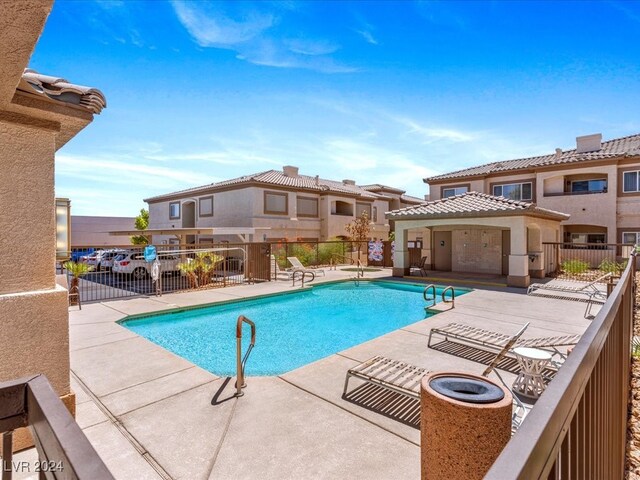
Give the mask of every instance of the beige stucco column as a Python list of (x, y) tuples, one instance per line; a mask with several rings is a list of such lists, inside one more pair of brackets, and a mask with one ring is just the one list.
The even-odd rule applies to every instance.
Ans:
[(393, 262), (393, 268), (392, 275), (398, 277), (402, 277), (410, 274), (410, 261), (407, 240), (407, 235), (408, 231), (400, 228), (400, 221), (396, 225)]
[[(69, 104), (64, 97), (54, 100), (26, 87), (20, 87), (27, 64), (53, 4), (53, 0), (27, 0), (22, 2), (5, 2), (0, 9), (0, 186), (1, 212), (0, 217), (0, 340), (0, 382), (42, 373), (73, 414), (75, 409), (75, 399), (70, 387), (68, 304), (67, 290), (55, 284), (56, 239), (55, 224), (54, 161), (55, 152), (93, 120), (92, 109), (75, 104)], [(13, 449), (18, 450), (30, 446), (31, 440), (26, 429), (19, 429), (13, 437)]]
[(530, 284), (529, 267), (529, 258), (527, 248), (527, 235), (526, 220), (524, 216), (513, 218), (511, 229), (510, 238), (509, 273), (507, 279), (507, 285), (517, 287), (526, 287)]
[(542, 233), (541, 228), (537, 225), (530, 223), (527, 228), (528, 254), (530, 255), (529, 262), (529, 274), (531, 278), (545, 278), (545, 263), (544, 250), (542, 246)]

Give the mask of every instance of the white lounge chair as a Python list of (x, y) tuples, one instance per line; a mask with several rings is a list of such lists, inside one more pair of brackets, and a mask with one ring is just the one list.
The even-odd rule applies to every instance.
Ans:
[[(365, 382), (413, 399), (420, 400), (420, 385), (422, 379), (430, 370), (381, 356), (376, 356), (348, 370), (346, 375), (342, 397), (345, 401), (349, 395), (348, 388), (350, 379), (354, 377)], [(484, 371), (482, 375), (487, 378), (493, 371), (505, 388), (510, 389), (495, 369), (500, 362), (517, 342), (529, 324), (528, 323), (514, 335), (510, 337)], [(512, 433), (517, 431), (528, 411), (520, 399), (514, 393), (513, 398), (514, 405), (512, 416)]]
[(607, 298), (606, 292), (598, 289), (597, 284), (608, 278), (613, 274), (608, 273), (591, 282), (580, 286), (572, 286), (564, 284), (559, 284), (551, 282), (545, 284), (537, 283), (532, 284), (528, 287), (527, 294), (531, 294), (539, 290), (543, 290), (573, 294), (584, 295), (588, 297), (584, 318), (590, 318), (592, 317), (590, 313), (592, 305), (597, 301), (604, 302)]
[(275, 279), (279, 279), (280, 277), (284, 277), (288, 280), (291, 280), (294, 272), (290, 270), (282, 270), (279, 266), (276, 257), (273, 255), (270, 256), (271, 264), (271, 270)]
[[(444, 341), (451, 339), (492, 350), (500, 351), (511, 341), (512, 337), (508, 335), (463, 324), (452, 323), (442, 327), (435, 327), (431, 329), (428, 341), (428, 347), (435, 348), (432, 342), (434, 335), (444, 337)], [(551, 363), (557, 367), (566, 359), (566, 353), (557, 349), (561, 347), (576, 345), (582, 336), (577, 334), (559, 336), (524, 338), (518, 338), (513, 346), (516, 347), (524, 347), (541, 349), (550, 351), (554, 356), (558, 356), (559, 360)], [(522, 332), (528, 327), (529, 323), (522, 328)]]
[(305, 271), (306, 270), (311, 271), (316, 275), (320, 273), (324, 276), (325, 276), (325, 271), (321, 269), (308, 269), (310, 268), (304, 266), (297, 257), (293, 256), (291, 257), (287, 257), (288, 261), (291, 263), (292, 267), (292, 271), (301, 270)]

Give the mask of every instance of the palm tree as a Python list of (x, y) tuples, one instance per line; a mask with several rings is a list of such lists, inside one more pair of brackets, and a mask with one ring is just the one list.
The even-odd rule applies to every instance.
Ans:
[(63, 265), (67, 272), (67, 274), (72, 276), (69, 292), (71, 294), (79, 294), (79, 278), (84, 275), (92, 271), (93, 267), (84, 263), (79, 262), (67, 261)]

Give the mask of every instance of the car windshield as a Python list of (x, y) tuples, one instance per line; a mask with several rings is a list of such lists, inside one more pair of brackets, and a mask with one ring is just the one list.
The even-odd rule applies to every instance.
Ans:
[(126, 255), (121, 253), (119, 254), (117, 254), (114, 258), (114, 260), (119, 260), (117, 261), (124, 259)]

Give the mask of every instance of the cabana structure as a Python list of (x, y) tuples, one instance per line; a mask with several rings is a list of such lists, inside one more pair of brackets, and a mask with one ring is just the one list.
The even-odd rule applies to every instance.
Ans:
[(528, 287), (531, 277), (540, 278), (544, 277), (548, 269), (541, 242), (554, 242), (560, 240), (560, 222), (569, 218), (567, 214), (538, 207), (536, 204), (517, 201), (476, 192), (470, 192), (386, 213), (386, 218), (395, 223), (395, 246), (393, 276), (409, 276), (410, 260), (407, 245), (408, 231), (418, 229), (427, 233), (423, 252), (427, 257), (427, 264), (431, 270), (470, 273), (505, 275), (509, 286)]

